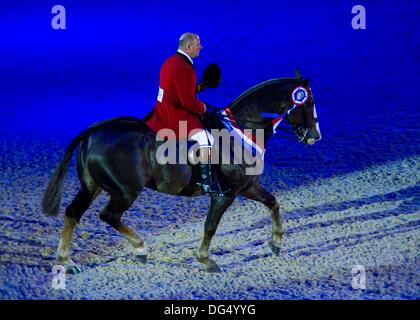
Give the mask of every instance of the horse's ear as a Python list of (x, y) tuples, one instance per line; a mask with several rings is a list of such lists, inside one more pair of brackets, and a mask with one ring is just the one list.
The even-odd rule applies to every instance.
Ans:
[(295, 74), (296, 79), (300, 79), (298, 80), (302, 79), (301, 73), (300, 72), (298, 68), (295, 68), (294, 72)]

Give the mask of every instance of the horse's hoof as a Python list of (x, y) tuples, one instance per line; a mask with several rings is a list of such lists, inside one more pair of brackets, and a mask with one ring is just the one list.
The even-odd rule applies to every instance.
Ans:
[(222, 269), (218, 266), (216, 262), (212, 260), (209, 260), (206, 266), (206, 272), (213, 273), (221, 273), (222, 271)]
[(201, 257), (197, 254), (195, 254), (195, 255), (197, 259), (203, 267), (204, 269), (204, 271), (212, 273), (218, 273), (222, 272), (222, 269), (218, 266), (216, 262), (212, 260), (207, 257)]
[(146, 246), (144, 243), (142, 246), (134, 249), (134, 256), (136, 261), (141, 263), (142, 264), (146, 264), (147, 262), (147, 255), (148, 251)]
[(147, 262), (147, 255), (136, 255), (135, 257), (136, 261), (141, 262), (139, 263), (146, 264)]
[(67, 274), (72, 275), (80, 273), (82, 271), (80, 267), (78, 265), (74, 264), (70, 265), (69, 265), (65, 267), (66, 273)]
[(273, 243), (275, 242), (270, 241), (269, 244), (269, 246), (274, 255), (278, 257), (280, 253), (280, 247), (275, 244)]

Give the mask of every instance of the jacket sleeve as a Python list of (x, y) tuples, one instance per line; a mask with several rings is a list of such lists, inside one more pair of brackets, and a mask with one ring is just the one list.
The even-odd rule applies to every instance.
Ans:
[(194, 113), (201, 115), (205, 112), (206, 108), (204, 103), (198, 100), (196, 96), (196, 76), (194, 71), (186, 68), (177, 68), (174, 77), (175, 86), (177, 91), (183, 107)]

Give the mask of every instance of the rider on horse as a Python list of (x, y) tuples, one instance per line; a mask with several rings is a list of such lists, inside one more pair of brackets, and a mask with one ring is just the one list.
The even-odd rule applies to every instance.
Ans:
[[(193, 59), (199, 56), (200, 51), (202, 48), (198, 35), (190, 33), (184, 33), (179, 40), (179, 48), (177, 52), (166, 60), (161, 68), (160, 73), (159, 91), (156, 104), (154, 108), (153, 113), (147, 120), (147, 125), (158, 134), (160, 129), (171, 129), (176, 135), (176, 139), (190, 139), (198, 142), (200, 151), (200, 159), (199, 166), (201, 178), (201, 186), (203, 194), (209, 194), (220, 193), (216, 185), (212, 184), (211, 163), (211, 150), (214, 139), (211, 135), (204, 127), (202, 121), (203, 114), (206, 112), (206, 105), (197, 99), (197, 93), (205, 88), (201, 82), (197, 87), (196, 74), (193, 65)], [(179, 130), (179, 126), (183, 124), (187, 124), (187, 130)], [(187, 132), (189, 136), (183, 136), (183, 132)]]

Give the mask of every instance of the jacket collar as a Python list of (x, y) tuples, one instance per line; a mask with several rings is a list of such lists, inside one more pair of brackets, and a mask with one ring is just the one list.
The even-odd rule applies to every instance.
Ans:
[(176, 54), (180, 55), (185, 61), (191, 65), (193, 65), (193, 60), (189, 57), (187, 53), (186, 53), (180, 49), (178, 49)]

